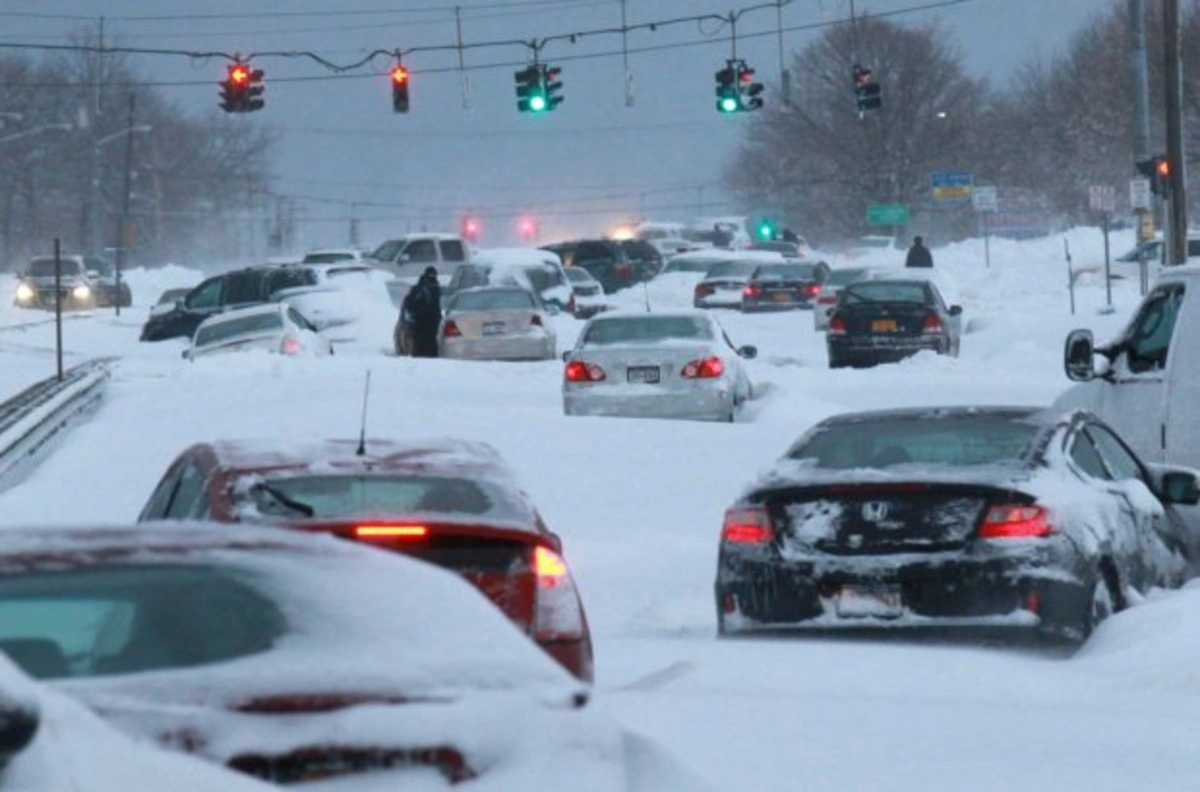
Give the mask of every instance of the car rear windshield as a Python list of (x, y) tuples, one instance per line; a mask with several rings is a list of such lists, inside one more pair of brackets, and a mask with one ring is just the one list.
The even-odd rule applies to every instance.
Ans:
[(393, 474), (389, 475), (314, 475), (280, 476), (253, 483), (245, 490), (253, 500), (253, 506), (260, 515), (288, 518), (334, 519), (367, 516), (382, 518), (429, 515), (459, 522), (467, 521), (491, 524), (530, 526), (536, 524), (531, 508), (520, 494), (497, 483), (482, 479), (427, 475)]
[(904, 282), (882, 282), (857, 283), (841, 291), (841, 298), (844, 304), (856, 304), (861, 303), (884, 302), (914, 303), (924, 305), (928, 302), (926, 286), (920, 283)]
[(711, 266), (706, 275), (706, 279), (729, 277), (747, 277), (753, 272), (757, 265), (752, 262), (744, 262), (730, 261), (728, 262), (722, 262)]
[(33, 678), (46, 679), (99, 676), (199, 666), (239, 658), (268, 650), (286, 631), (286, 621), (274, 603), (227, 570), (201, 565), (146, 564), (73, 568), (0, 575), (0, 649)]
[(537, 292), (541, 293), (557, 287), (566, 285), (559, 267), (548, 264), (523, 267), (521, 271), (531, 287)]
[(860, 280), (864, 279), (869, 271), (865, 269), (836, 269), (832, 271), (826, 285), (839, 287), (843, 287)]
[(197, 347), (218, 343), (238, 336), (283, 330), (283, 318), (277, 310), (230, 319), (206, 325), (198, 329), (194, 342)]
[(456, 312), (495, 311), (496, 310), (530, 310), (537, 307), (533, 297), (530, 293), (520, 290), (513, 289), (509, 290), (494, 290), (475, 292), (462, 292), (456, 296), (451, 307)]
[[(32, 259), (27, 270), (27, 274), (32, 277), (53, 277), (55, 273), (55, 260), (51, 258)], [(80, 263), (73, 259), (61, 259), (61, 274), (66, 275), (78, 275), (81, 271)]]
[(944, 419), (903, 418), (835, 424), (819, 429), (802, 444), (789, 451), (788, 458), (814, 461), (817, 467), (831, 469), (881, 468), (909, 464), (962, 467), (1021, 462), (1028, 454), (1040, 428), (1035, 424), (1007, 416), (999, 417), (973, 416), (968, 418)]
[(324, 253), (314, 253), (305, 255), (301, 263), (306, 264), (328, 264), (346, 261), (352, 261), (356, 259), (354, 254), (346, 252), (326, 252)]
[(791, 265), (772, 265), (759, 267), (754, 274), (754, 280), (813, 280), (815, 270), (812, 264), (793, 264)]
[(564, 270), (569, 280), (574, 283), (587, 284), (596, 281), (586, 270), (580, 268), (572, 267)]
[(712, 338), (712, 331), (707, 321), (699, 317), (681, 316), (648, 316), (636, 317), (608, 318), (594, 321), (584, 337), (584, 343), (591, 345), (605, 345), (635, 342), (655, 342), (673, 340), (708, 340)]

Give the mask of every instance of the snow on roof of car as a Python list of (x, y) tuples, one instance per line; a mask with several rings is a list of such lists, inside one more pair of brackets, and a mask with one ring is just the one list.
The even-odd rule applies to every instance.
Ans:
[(472, 263), (476, 265), (487, 266), (497, 269), (507, 267), (516, 268), (549, 264), (561, 266), (561, 260), (556, 253), (538, 248), (516, 247), (518, 248), (487, 248), (479, 250)]
[(338, 439), (284, 442), (277, 440), (247, 439), (227, 439), (213, 442), (212, 447), (221, 465), (232, 468), (259, 469), (307, 465), (344, 465), (357, 467), (371, 465), (393, 469), (397, 468), (458, 470), (469, 469), (489, 471), (491, 479), (512, 478), (511, 472), (499, 453), (487, 443), (449, 438), (436, 438), (400, 441), (387, 439), (368, 438), (365, 444), (366, 455), (357, 456), (358, 440)]
[(731, 250), (715, 248), (704, 248), (706, 249), (685, 252), (673, 257), (672, 261), (685, 260), (741, 261), (760, 262), (782, 262), (785, 257), (777, 251), (751, 250)]

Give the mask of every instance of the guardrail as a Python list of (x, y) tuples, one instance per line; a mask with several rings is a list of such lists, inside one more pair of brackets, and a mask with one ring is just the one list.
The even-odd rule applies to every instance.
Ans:
[(37, 383), (0, 404), (0, 493), (22, 482), (65, 435), (68, 429), (98, 409), (103, 400), (110, 375), (110, 365), (116, 358), (103, 358), (86, 362), (64, 371), (62, 380), (52, 377)]

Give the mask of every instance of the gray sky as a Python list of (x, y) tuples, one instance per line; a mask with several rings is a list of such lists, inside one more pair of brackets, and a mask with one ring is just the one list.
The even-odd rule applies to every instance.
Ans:
[[(554, 113), (535, 117), (516, 112), (511, 64), (527, 57), (521, 46), (474, 49), (465, 54), (467, 68), (498, 64), (469, 72), (470, 109), (463, 109), (463, 81), (454, 52), (412, 54), (405, 63), (413, 71), (410, 114), (392, 114), (386, 57), (341, 79), (305, 59), (264, 58), (266, 109), (232, 122), (271, 125), (283, 134), (278, 161), (279, 191), (308, 198), (300, 205), (304, 245), (346, 244), (350, 214), (362, 217), (363, 244), (422, 226), (454, 228), (467, 210), (481, 217), (484, 244), (512, 242), (517, 215), (528, 210), (543, 219), (544, 239), (601, 230), (624, 215), (686, 220), (701, 211), (715, 215), (727, 209), (717, 181), (747, 118), (714, 111), (713, 73), (728, 55), (728, 31), (691, 23), (628, 35), (636, 105), (624, 105), (620, 34), (552, 43), (542, 57), (562, 64), (565, 101)], [(130, 46), (249, 52), (310, 50), (340, 64), (358, 60), (369, 51), (455, 44), (454, 5), (461, 5), (465, 43), (538, 37), (620, 25), (621, 0), (266, 0), (250, 3), (227, 0), (57, 0), (51, 5), (57, 18), (24, 18), (19, 13), (45, 14), (51, 6), (37, 0), (5, 0), (1, 41), (54, 42), (104, 16), (108, 31)], [(913, 25), (936, 18), (959, 43), (969, 70), (1002, 85), (1027, 58), (1057, 52), (1087, 19), (1110, 5), (1109, 0), (969, 0), (963, 3), (893, 18)], [(145, 57), (141, 65), (160, 80), (197, 83), (163, 88), (176, 102), (191, 111), (217, 113), (217, 83), (225, 74), (222, 62)], [(630, 24), (755, 5), (754, 0), (626, 0)], [(794, 0), (782, 13), (785, 28), (831, 22), (848, 17), (849, 0)], [(743, 41), (738, 49), (769, 86), (778, 75), (778, 38), (770, 35)], [(929, 4), (937, 0), (857, 0), (857, 10), (878, 13)], [(774, 9), (749, 13), (738, 28), (741, 35), (774, 30)], [(785, 33), (786, 49), (801, 49), (820, 33), (816, 30)], [(635, 50), (667, 44), (687, 45), (650, 53)], [(252, 19), (223, 14), (264, 14)]]

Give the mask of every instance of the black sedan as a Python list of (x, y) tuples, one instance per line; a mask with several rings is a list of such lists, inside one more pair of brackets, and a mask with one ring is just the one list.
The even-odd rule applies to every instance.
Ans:
[(888, 279), (850, 284), (841, 291), (828, 323), (827, 345), (830, 368), (871, 365), (902, 360), (923, 350), (930, 350), (939, 354), (958, 356), (962, 331), (961, 306), (947, 305), (933, 282), (921, 279)]
[(756, 268), (743, 288), (740, 309), (745, 312), (784, 310), (813, 307), (815, 299), (832, 270), (825, 262), (789, 262), (774, 264), (763, 264)]
[(851, 414), (830, 418), (812, 429), (725, 514), (714, 595), (720, 634), (787, 628), (940, 627), (993, 629), (1080, 642), (1108, 615), (1127, 606), (1131, 592), (1179, 585), (1197, 572), (1198, 551), (1195, 503), (1200, 499), (1196, 474), (1183, 469), (1144, 465), (1110, 428), (1089, 412), (1054, 413), (1033, 408), (948, 408)]

